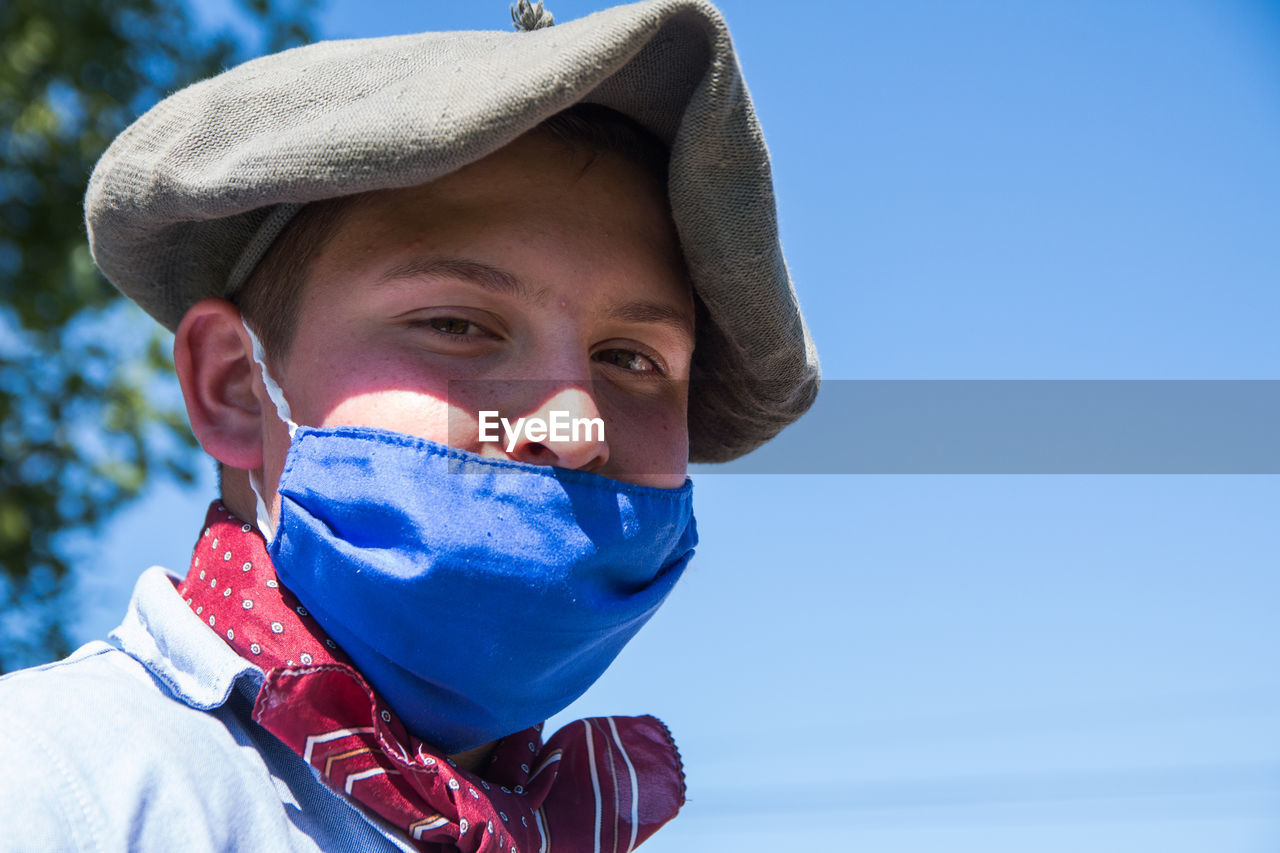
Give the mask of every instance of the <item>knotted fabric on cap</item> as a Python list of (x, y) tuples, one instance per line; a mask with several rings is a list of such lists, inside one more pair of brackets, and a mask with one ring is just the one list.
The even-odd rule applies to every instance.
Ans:
[(543, 744), (540, 724), (500, 740), (482, 777), (457, 768), (448, 758), (407, 731), (305, 609), (279, 584), (259, 532), (215, 502), (210, 508), (187, 575), (178, 590), (194, 612), (238, 652), (267, 673), (253, 708), (253, 719), (297, 752), (331, 788), (352, 798), (404, 832), (421, 851), (466, 851), (470, 853), (572, 853), (584, 850), (630, 851), (674, 816), (684, 802), (685, 786), (680, 758), (666, 726), (652, 716), (588, 718), (564, 727)]

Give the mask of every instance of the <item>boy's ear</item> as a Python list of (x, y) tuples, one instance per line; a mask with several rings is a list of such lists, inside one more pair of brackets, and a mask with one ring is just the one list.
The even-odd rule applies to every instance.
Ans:
[(260, 401), (255, 391), (258, 369), (252, 358), (252, 347), (237, 308), (226, 299), (206, 298), (196, 303), (187, 311), (175, 333), (174, 360), (192, 430), (205, 451), (224, 464), (239, 469), (257, 469), (263, 465), (263, 432)]

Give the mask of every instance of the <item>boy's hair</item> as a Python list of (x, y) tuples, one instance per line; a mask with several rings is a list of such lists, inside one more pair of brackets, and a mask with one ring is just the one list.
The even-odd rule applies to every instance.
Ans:
[[(307, 279), (319, 248), (334, 236), (357, 194), (307, 204), (288, 224), (241, 287), (231, 298), (262, 342), (269, 361), (277, 363), (287, 355), (293, 339)], [(531, 131), (592, 154), (611, 153), (643, 168), (666, 193), (669, 152), (666, 146), (653, 134), (627, 115), (601, 105), (581, 102), (545, 120)]]

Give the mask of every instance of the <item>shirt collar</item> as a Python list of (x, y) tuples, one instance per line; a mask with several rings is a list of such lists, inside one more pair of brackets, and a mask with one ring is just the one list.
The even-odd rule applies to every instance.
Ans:
[(262, 670), (239, 655), (204, 625), (178, 594), (175, 585), (179, 578), (160, 567), (152, 567), (144, 572), (137, 581), (124, 620), (108, 635), (124, 651), (139, 661), (181, 701), (199, 710), (212, 710), (226, 703), (232, 691), (243, 678), (249, 682), (245, 687), (251, 696), (255, 694), (265, 678)]

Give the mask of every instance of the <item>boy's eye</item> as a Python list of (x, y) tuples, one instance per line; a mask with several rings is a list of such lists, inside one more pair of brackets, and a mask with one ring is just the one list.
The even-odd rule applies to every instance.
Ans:
[(484, 331), (478, 326), (465, 319), (456, 317), (439, 317), (430, 319), (427, 323), (435, 330), (448, 335), (464, 336), (470, 334), (482, 333)]
[(647, 356), (632, 350), (616, 348), (599, 351), (595, 356), (596, 360), (634, 372), (659, 372), (659, 366)]

